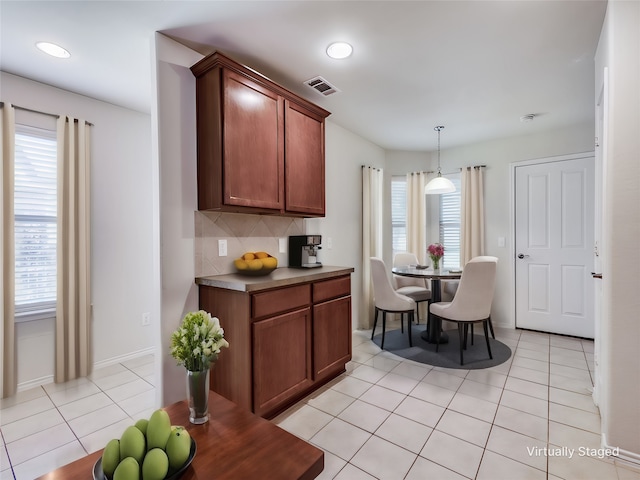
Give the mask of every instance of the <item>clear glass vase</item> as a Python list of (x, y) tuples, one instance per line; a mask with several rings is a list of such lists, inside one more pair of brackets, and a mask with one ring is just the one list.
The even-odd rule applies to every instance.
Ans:
[(210, 376), (210, 369), (213, 365), (211, 367), (200, 371), (191, 371), (187, 370), (187, 394), (189, 409), (189, 419), (192, 424), (201, 424), (206, 423), (209, 419), (208, 407)]
[(433, 267), (434, 273), (439, 273), (440, 270), (439, 267), (440, 258), (434, 258), (433, 261)]

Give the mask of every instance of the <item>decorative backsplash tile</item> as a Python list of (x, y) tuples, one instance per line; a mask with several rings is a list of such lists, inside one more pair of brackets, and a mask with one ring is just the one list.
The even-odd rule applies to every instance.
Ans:
[[(286, 238), (290, 235), (300, 235), (305, 233), (304, 219), (288, 217), (196, 211), (194, 216), (195, 228), (195, 277), (225, 274), (234, 272), (233, 261), (247, 251), (264, 251), (277, 258), (279, 266), (288, 266), (288, 253), (279, 253), (279, 238)], [(218, 254), (218, 239), (227, 239), (227, 256), (221, 258)]]

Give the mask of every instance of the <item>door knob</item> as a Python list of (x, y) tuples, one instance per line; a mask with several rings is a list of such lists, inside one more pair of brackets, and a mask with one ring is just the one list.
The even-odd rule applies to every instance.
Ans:
[(520, 253), (517, 257), (520, 259), (529, 258), (529, 255), (526, 255), (521, 253), (521, 255)]

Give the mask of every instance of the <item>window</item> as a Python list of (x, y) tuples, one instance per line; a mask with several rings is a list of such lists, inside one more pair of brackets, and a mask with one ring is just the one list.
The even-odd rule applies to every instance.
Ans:
[(392, 249), (394, 255), (399, 252), (405, 252), (407, 249), (407, 232), (406, 221), (407, 199), (407, 184), (405, 176), (393, 176), (391, 187), (391, 209), (392, 231)]
[[(445, 246), (445, 254), (440, 268), (458, 268), (460, 264), (460, 226), (461, 204), (461, 180), (460, 173), (445, 175), (456, 185), (456, 192), (438, 195), (439, 199), (439, 242)], [(391, 193), (392, 246), (394, 256), (397, 252), (403, 252), (407, 250), (407, 230), (406, 226), (407, 192), (406, 176), (395, 176), (392, 178)]]
[(16, 125), (15, 146), (15, 196), (14, 200), (15, 222), (15, 308), (16, 320), (30, 320), (53, 317), (55, 313), (56, 299), (57, 197), (57, 149), (56, 132), (22, 125)]
[(451, 180), (456, 187), (456, 191), (452, 193), (440, 195), (439, 220), (439, 241), (445, 246), (445, 253), (441, 268), (458, 268), (460, 265), (460, 232), (461, 210), (461, 182), (460, 173), (446, 175), (446, 177)]

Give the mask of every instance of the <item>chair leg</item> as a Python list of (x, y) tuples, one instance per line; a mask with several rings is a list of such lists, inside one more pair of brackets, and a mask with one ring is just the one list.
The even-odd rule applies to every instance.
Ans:
[[(440, 341), (441, 335), (440, 336), (441, 330), (440, 328), (436, 328), (436, 352), (440, 351), (439, 350)], [(434, 328), (435, 325), (432, 325), (431, 328)], [(433, 322), (433, 315), (431, 319)]]
[(378, 315), (379, 311), (378, 307), (375, 307), (374, 314), (374, 322), (371, 336), (371, 340), (373, 340), (375, 334), (375, 330), (376, 328)]
[(463, 325), (464, 334), (463, 337), (462, 347), (466, 350), (467, 346), (468, 332), (469, 328), (469, 324), (465, 323), (458, 323), (458, 325)]
[(484, 330), (487, 347), (489, 354), (491, 360), (493, 358), (492, 355), (489, 339), (488, 331), (488, 327), (487, 326), (488, 322), (489, 321), (485, 320), (483, 322), (483, 328)]
[(419, 324), (420, 322), (420, 302), (416, 302), (416, 324)]
[(428, 300), (427, 303), (427, 313), (426, 322), (427, 326), (429, 325), (430, 317), (431, 316), (430, 311), (431, 300)]
[(412, 327), (414, 312), (412, 311), (408, 313), (407, 327), (410, 347), (412, 347)]
[(458, 328), (459, 338), (460, 346), (459, 344), (460, 358), (460, 364), (463, 365), (463, 343), (466, 345), (466, 341), (463, 342), (463, 336), (464, 337), (466, 337), (467, 324), (464, 324), (460, 322), (458, 322)]
[(488, 320), (488, 322), (491, 334), (493, 339), (495, 340), (495, 335), (491, 319), (491, 317), (489, 317)]
[(404, 313), (400, 313), (401, 317), (400, 319), (401, 325), (401, 333), (404, 333)]
[(474, 345), (474, 324), (472, 323), (470, 324), (471, 334), (471, 345)]
[(382, 330), (381, 349), (384, 349), (384, 344), (386, 328), (386, 316), (387, 312), (383, 310), (382, 313)]

